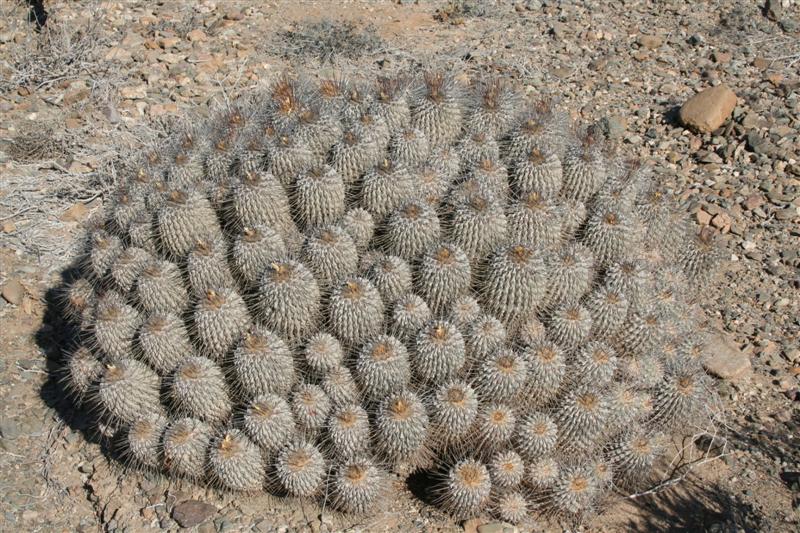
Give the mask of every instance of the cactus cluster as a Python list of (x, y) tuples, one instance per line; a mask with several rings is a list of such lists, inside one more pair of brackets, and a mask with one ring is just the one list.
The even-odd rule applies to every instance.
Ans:
[(718, 254), (707, 233), (694, 234), (678, 207), (646, 168), (615, 155), (594, 128), (577, 125), (550, 104), (527, 101), (506, 79), (489, 77), (466, 82), (442, 70), (422, 74), (363, 80), (282, 77), (265, 92), (236, 101), (205, 122), (190, 124), (145, 154), (119, 187), (104, 218), (89, 229), (78, 278), (64, 291), (66, 311), (81, 335), (66, 365), (66, 382), (76, 401), (116, 431), (131, 464), (235, 491), (260, 491), (318, 499), (345, 512), (368, 513), (383, 502), (392, 477), (422, 469), (434, 472), (433, 500), (460, 519), (487, 511), (516, 522), (533, 513), (582, 517), (598, 508), (612, 489), (646, 483), (666, 449), (663, 438), (704, 423), (708, 386), (702, 366), (702, 338), (690, 307), (707, 284)]

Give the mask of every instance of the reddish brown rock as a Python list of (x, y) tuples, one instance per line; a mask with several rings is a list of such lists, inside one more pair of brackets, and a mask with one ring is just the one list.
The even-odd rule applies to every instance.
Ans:
[(204, 522), (217, 512), (217, 507), (208, 503), (196, 500), (187, 500), (177, 504), (172, 511), (172, 518), (183, 528), (189, 528), (200, 524)]
[(691, 98), (680, 109), (680, 120), (686, 126), (700, 132), (712, 132), (721, 126), (731, 114), (736, 105), (737, 99), (736, 94), (725, 85), (723, 84), (702, 91)]
[(695, 214), (698, 224), (706, 226), (710, 224), (712, 216), (704, 210), (701, 209)]

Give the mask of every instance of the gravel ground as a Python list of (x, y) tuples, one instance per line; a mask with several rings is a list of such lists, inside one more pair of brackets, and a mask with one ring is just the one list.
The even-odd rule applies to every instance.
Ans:
[[(126, 470), (110, 457), (98, 433), (61, 397), (56, 363), (64, 340), (52, 310), (54, 287), (73, 254), (83, 223), (102, 209), (106, 194), (132, 152), (147, 142), (156, 142), (180, 115), (199, 113), (275, 77), (286, 69), (371, 70), (410, 68), (446, 58), (460, 70), (500, 72), (513, 77), (527, 93), (556, 97), (577, 119), (602, 122), (610, 140), (627, 153), (651, 162), (669, 187), (681, 194), (696, 221), (715, 229), (730, 261), (716, 288), (702, 304), (710, 325), (721, 330), (734, 358), (749, 360), (753, 372), (737, 380), (716, 382), (728, 411), (718, 439), (689, 443), (695, 454), (710, 450), (721, 457), (692, 470), (682, 481), (652, 495), (615, 501), (592, 523), (592, 530), (796, 531), (800, 522), (800, 208), (800, 3), (789, 1), (707, 0), (620, 1), (416, 2), (229, 1), (157, 2), (133, 1), (46, 2), (47, 17), (19, 0), (0, 3), (0, 395), (0, 529), (31, 531), (106, 531), (175, 530), (193, 523), (196, 531), (504, 531), (484, 517), (461, 525), (416, 500), (405, 487), (380, 516), (354, 519), (333, 514), (307, 502), (237, 497)], [(723, 82), (739, 97), (731, 117), (716, 131), (699, 135), (683, 128), (677, 119), (679, 107), (696, 92)], [(562, 530), (558, 523), (520, 525), (519, 530)]]

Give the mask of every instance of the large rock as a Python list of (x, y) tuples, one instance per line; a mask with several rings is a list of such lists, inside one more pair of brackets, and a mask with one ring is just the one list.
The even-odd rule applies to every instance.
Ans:
[(721, 84), (703, 91), (695, 95), (684, 104), (680, 111), (680, 120), (686, 126), (700, 132), (711, 132), (720, 127), (731, 114), (736, 104), (737, 98), (734, 92), (725, 85)]
[(197, 500), (186, 500), (179, 503), (173, 508), (172, 517), (178, 525), (184, 528), (192, 527), (200, 524), (204, 522), (217, 512), (217, 508), (213, 505)]
[(707, 371), (718, 378), (728, 380), (736, 380), (747, 377), (751, 374), (752, 370), (751, 363), (749, 357), (740, 350), (721, 332), (715, 332), (708, 336), (705, 352), (704, 366)]

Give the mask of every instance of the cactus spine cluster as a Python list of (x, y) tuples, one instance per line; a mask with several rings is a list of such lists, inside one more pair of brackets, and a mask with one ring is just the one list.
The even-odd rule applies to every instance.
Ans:
[(703, 424), (709, 391), (702, 365), (702, 339), (689, 311), (699, 290), (705, 288), (718, 255), (707, 232), (695, 236), (648, 172), (617, 159), (592, 128), (580, 128), (550, 105), (528, 103), (506, 79), (490, 78), (464, 83), (447, 72), (430, 71), (419, 77), (378, 78), (378, 82), (281, 78), (266, 93), (234, 103), (207, 122), (182, 129), (169, 142), (147, 153), (120, 186), (106, 218), (90, 228), (79, 279), (64, 290), (65, 314), (80, 330), (80, 345), (66, 362), (66, 382), (76, 401), (119, 432), (131, 463), (235, 491), (275, 490), (292, 496), (323, 499), (345, 512), (370, 513), (390, 488), (390, 471), (404, 475), (421, 468), (437, 472), (437, 502), (460, 519), (488, 510), (505, 520), (522, 521), (531, 512), (581, 517), (594, 510), (613, 485), (629, 487), (649, 478), (664, 451), (663, 436)]

